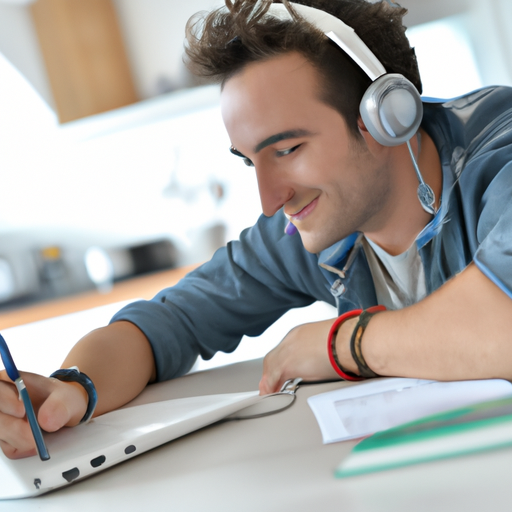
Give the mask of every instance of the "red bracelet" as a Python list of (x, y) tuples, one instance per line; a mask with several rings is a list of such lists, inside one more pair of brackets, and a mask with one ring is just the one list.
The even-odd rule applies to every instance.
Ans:
[(330, 362), (336, 373), (344, 379), (350, 381), (355, 381), (364, 380), (364, 378), (352, 373), (344, 371), (339, 362), (336, 351), (335, 344), (335, 336), (343, 322), (351, 318), (359, 316), (363, 310), (361, 309), (357, 309), (345, 313), (338, 317), (333, 324), (329, 332), (327, 348)]

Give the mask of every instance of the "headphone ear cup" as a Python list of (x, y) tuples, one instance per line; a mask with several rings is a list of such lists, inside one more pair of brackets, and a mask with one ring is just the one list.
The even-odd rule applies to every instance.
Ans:
[(414, 136), (420, 125), (423, 114), (423, 107), (419, 93), (413, 84), (400, 74), (387, 74), (380, 77), (372, 83), (365, 93), (360, 104), (360, 113), (363, 121), (368, 131), (376, 141), (385, 146), (396, 146), (408, 141)]

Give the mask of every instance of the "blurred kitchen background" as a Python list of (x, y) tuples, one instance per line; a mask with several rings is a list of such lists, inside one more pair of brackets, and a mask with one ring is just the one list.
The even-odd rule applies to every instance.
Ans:
[[(89, 289), (108, 290), (113, 282), (159, 270), (204, 261), (219, 247), (255, 221), (261, 212), (254, 172), (229, 153), (229, 142), (219, 114), (219, 87), (198, 84), (181, 63), (185, 21), (194, 13), (224, 4), (215, 0), (0, 0), (0, 311)], [(512, 2), (508, 0), (402, 0), (401, 4), (410, 10), (406, 18), (410, 40), (416, 48), (424, 83), (424, 95), (448, 98), (488, 84), (512, 84)]]

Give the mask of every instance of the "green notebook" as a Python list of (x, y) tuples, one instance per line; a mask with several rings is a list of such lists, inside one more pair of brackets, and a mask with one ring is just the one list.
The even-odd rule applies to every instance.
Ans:
[(336, 476), (342, 478), (385, 470), (440, 459), (459, 456), (502, 447), (512, 446), (512, 397), (477, 404), (434, 415), (397, 427), (377, 433), (361, 441), (335, 471)]

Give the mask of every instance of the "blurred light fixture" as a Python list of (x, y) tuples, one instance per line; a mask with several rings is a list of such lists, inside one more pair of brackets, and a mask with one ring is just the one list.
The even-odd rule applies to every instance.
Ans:
[(0, 302), (6, 301), (15, 295), (15, 284), (13, 272), (10, 264), (4, 259), (0, 259)]
[(84, 259), (87, 272), (89, 277), (100, 292), (104, 293), (108, 292), (112, 289), (114, 277), (114, 268), (111, 259), (106, 251), (99, 247), (91, 247), (86, 251)]

